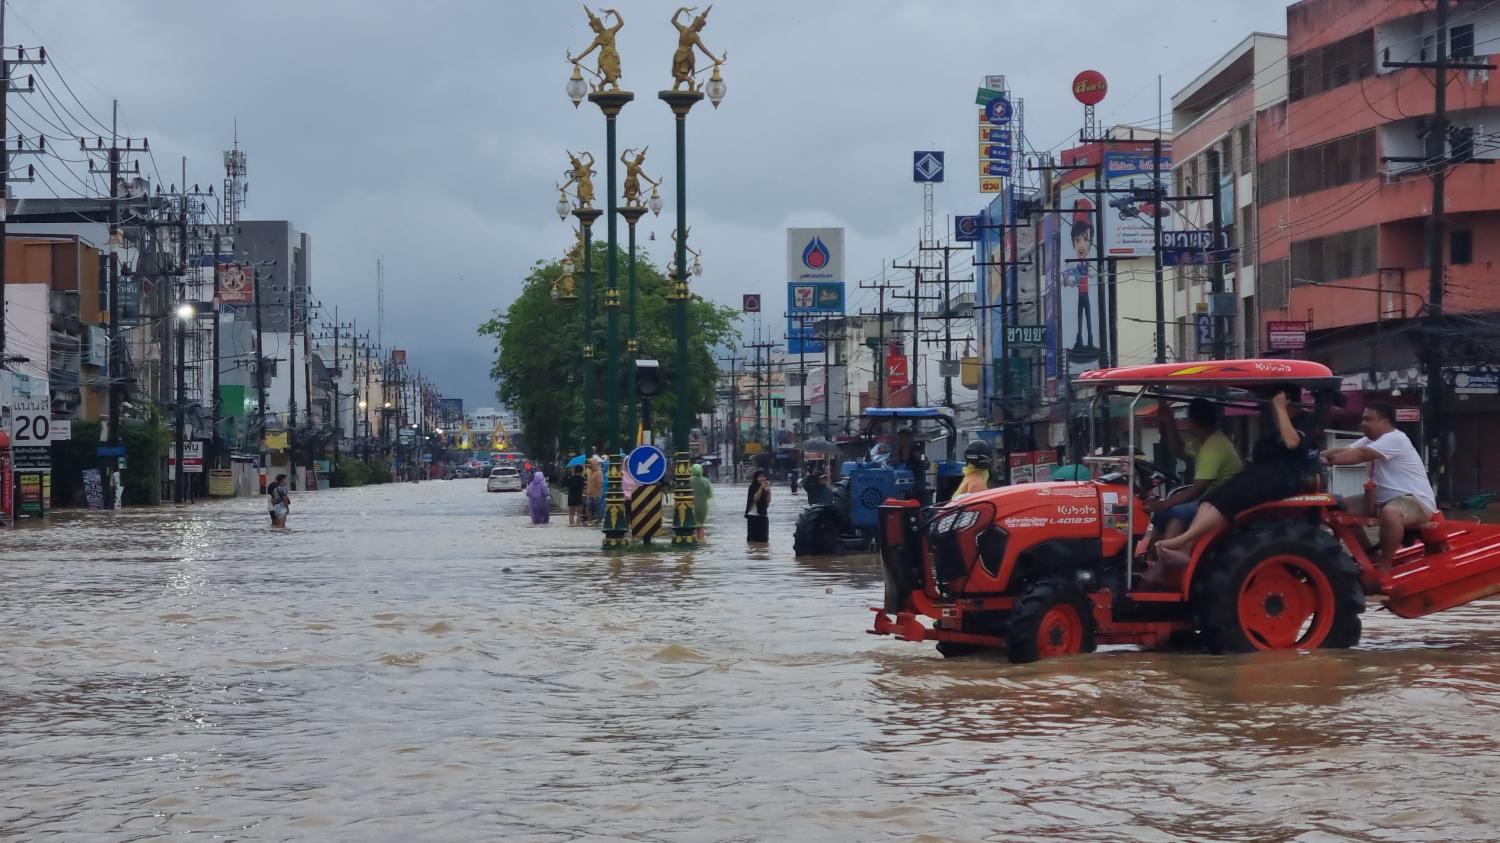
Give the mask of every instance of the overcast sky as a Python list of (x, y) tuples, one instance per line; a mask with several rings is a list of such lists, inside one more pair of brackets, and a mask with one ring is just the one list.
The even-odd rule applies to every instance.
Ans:
[[(313, 237), (314, 296), (364, 327), (375, 325), (375, 259), (386, 261), (385, 345), (406, 347), (415, 366), (470, 406), (494, 404), (488, 370), (492, 348), (473, 329), (493, 310), (507, 306), (534, 260), (560, 255), (572, 236), (553, 211), (567, 148), (592, 150), (600, 160), (602, 202), (603, 119), (589, 103), (576, 111), (567, 99), (565, 50), (579, 51), (592, 39), (581, 7), (567, 2), (336, 0), (9, 0), (5, 44), (46, 45), (55, 67), (92, 113), (107, 122), (111, 98), (119, 98), (122, 134), (147, 135), (165, 180), (176, 182), (180, 156), (188, 156), (189, 183), (219, 184), (236, 117), (249, 164), (247, 219), (288, 219)], [(728, 96), (718, 111), (702, 104), (688, 119), (689, 221), (706, 270), (694, 287), (709, 298), (737, 305), (742, 291), (766, 294), (768, 334), (781, 335), (786, 226), (846, 225), (850, 282), (879, 275), (882, 260), (902, 257), (914, 246), (921, 217), (920, 189), (909, 180), (912, 149), (947, 149), (949, 177), (935, 195), (938, 216), (978, 210), (974, 93), (985, 74), (1003, 74), (1025, 103), (1027, 138), (1037, 148), (1061, 147), (1082, 121), (1068, 86), (1079, 69), (1096, 68), (1111, 82), (1099, 114), (1105, 123), (1150, 121), (1157, 115), (1157, 74), (1162, 74), (1165, 100), (1252, 30), (1284, 32), (1285, 3), (1275, 0), (1221, 0), (1200, 4), (1146, 0), (880, 2), (876, 0), (720, 0), (702, 37), (713, 51), (727, 51)], [(674, 197), (672, 116), (654, 93), (670, 84), (674, 3), (622, 0), (623, 85), (638, 96), (619, 118), (621, 147), (651, 144), (647, 172), (664, 177), (667, 213), (640, 226), (658, 266), (666, 261)], [(34, 93), (13, 113), (60, 118)], [(20, 185), (18, 195), (50, 195), (47, 185)], [(55, 188), (80, 187), (59, 171)]]

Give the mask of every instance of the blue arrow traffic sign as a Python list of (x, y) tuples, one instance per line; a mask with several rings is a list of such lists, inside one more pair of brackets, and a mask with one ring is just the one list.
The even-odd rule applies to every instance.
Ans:
[(668, 466), (668, 462), (663, 452), (654, 446), (642, 445), (635, 448), (627, 457), (626, 468), (634, 480), (642, 484), (653, 484), (658, 482), (665, 476)]

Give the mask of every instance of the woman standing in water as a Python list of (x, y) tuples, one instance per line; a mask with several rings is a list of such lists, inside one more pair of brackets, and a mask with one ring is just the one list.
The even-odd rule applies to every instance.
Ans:
[(757, 470), (751, 478), (747, 499), (745, 514), (747, 521), (747, 541), (751, 543), (768, 543), (769, 523), (767, 512), (771, 496), (770, 480), (764, 470)]
[(531, 520), (534, 525), (547, 524), (550, 518), (550, 490), (542, 471), (538, 470), (532, 473), (531, 480), (527, 488), (526, 493), (529, 503)]

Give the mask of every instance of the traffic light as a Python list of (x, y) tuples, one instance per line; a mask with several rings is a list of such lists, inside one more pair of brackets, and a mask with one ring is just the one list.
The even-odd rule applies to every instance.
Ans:
[(650, 398), (659, 394), (662, 389), (662, 380), (658, 361), (650, 359), (637, 359), (635, 363), (635, 371), (636, 387), (639, 395), (646, 398)]

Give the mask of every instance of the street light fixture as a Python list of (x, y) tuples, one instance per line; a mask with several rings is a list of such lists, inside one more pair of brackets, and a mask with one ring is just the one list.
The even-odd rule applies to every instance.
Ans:
[(663, 201), (659, 193), (659, 189), (654, 187), (648, 202), (649, 209), (655, 216), (659, 216), (663, 206)]
[(175, 311), (177, 317), (184, 321), (191, 321), (196, 315), (196, 311), (194, 305), (188, 302), (184, 302), (179, 304)]
[(720, 74), (720, 63), (714, 63), (711, 76), (705, 86), (705, 91), (715, 109), (719, 106), (727, 91), (727, 87)]
[(565, 191), (560, 191), (560, 195), (555, 208), (558, 214), (560, 220), (566, 221), (568, 215), (571, 209), (571, 203)]
[(578, 63), (574, 61), (572, 75), (566, 84), (566, 91), (569, 98), (577, 109), (580, 105), (584, 97), (588, 92), (588, 86), (586, 81), (583, 77)]

